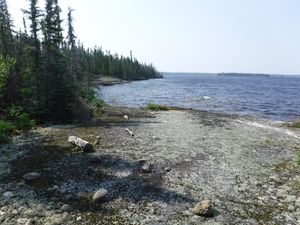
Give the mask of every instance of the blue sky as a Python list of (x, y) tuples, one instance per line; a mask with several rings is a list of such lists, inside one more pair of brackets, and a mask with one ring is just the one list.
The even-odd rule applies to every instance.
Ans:
[[(104, 49), (126, 55), (132, 50), (135, 57), (142, 61), (151, 62), (161, 71), (188, 72), (245, 72), (283, 74), (300, 74), (300, 0), (294, 0), (84, 0), (59, 0), (65, 18), (67, 6), (74, 8), (75, 26), (77, 36), (86, 47), (100, 46)], [(27, 4), (26, 0), (7, 0), (16, 26), (20, 26), (22, 18), (21, 8), (25, 8)], [(41, 0), (41, 6), (45, 3)]]

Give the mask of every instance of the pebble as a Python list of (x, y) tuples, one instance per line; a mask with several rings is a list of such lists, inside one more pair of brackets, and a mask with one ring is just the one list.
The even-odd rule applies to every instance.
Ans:
[(146, 162), (142, 165), (141, 170), (143, 173), (150, 173), (152, 171), (151, 168), (152, 167), (150, 163)]
[(70, 208), (71, 207), (67, 204), (64, 204), (61, 208), (62, 211), (68, 211)]
[(32, 219), (31, 219), (27, 220), (27, 221), (25, 225), (35, 225), (36, 223), (36, 221)]
[(165, 171), (168, 172), (172, 171), (171, 170), (171, 168), (169, 167), (165, 167)]
[(76, 221), (80, 221), (82, 218), (83, 217), (79, 216), (76, 218)]
[(11, 215), (18, 215), (20, 213), (18, 211), (14, 209), (14, 211), (13, 209), (11, 213), (13, 214)]
[(296, 208), (292, 205), (288, 206), (288, 208), (289, 211), (294, 211), (295, 209)]

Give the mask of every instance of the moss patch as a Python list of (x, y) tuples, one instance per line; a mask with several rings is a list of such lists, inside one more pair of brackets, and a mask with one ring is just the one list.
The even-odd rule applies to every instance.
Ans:
[(282, 162), (281, 162), (275, 165), (275, 166), (274, 170), (277, 172), (281, 172), (287, 170), (289, 166), (289, 162), (288, 161), (284, 161)]

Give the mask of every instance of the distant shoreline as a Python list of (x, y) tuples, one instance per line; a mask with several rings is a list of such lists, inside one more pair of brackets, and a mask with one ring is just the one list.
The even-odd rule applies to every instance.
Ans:
[(162, 79), (163, 77), (152, 78), (146, 79), (130, 80), (126, 80), (114, 77), (106, 76), (102, 77), (100, 77), (90, 82), (92, 86), (110, 86), (120, 84), (130, 83), (134, 81), (139, 81), (153, 79)]
[(160, 72), (163, 74), (183, 75), (203, 75), (220, 76), (239, 76), (252, 77), (258, 76), (275, 77), (300, 77), (300, 74), (274, 74), (256, 73), (248, 73), (230, 72), (214, 73), (204, 72)]
[(125, 80), (114, 77), (104, 76), (106, 77), (101, 77), (96, 79), (92, 81), (91, 80), (91, 85), (94, 86), (99, 86), (97, 85), (105, 86), (109, 86), (119, 84), (129, 83), (130, 81)]
[(269, 74), (253, 73), (218, 73), (217, 76), (230, 76), (245, 77), (271, 77), (271, 75)]

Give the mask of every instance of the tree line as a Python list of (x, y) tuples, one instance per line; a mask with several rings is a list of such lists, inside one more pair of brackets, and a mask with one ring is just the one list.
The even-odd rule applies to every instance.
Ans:
[(128, 80), (136, 80), (161, 77), (153, 66), (141, 63), (131, 56), (127, 57), (112, 54), (108, 51), (104, 51), (100, 48), (87, 49), (78, 41), (74, 31), (72, 9), (69, 8), (67, 18), (66, 37), (63, 36), (63, 28), (61, 14), (61, 9), (57, 0), (45, 0), (44, 9), (40, 9), (38, 0), (28, 0), (28, 8), (23, 10), (24, 14), (23, 22), (24, 27), (21, 31), (16, 31), (8, 9), (6, 0), (0, 0), (0, 119), (4, 120), (12, 115), (27, 115), (41, 122), (50, 121), (60, 122), (65, 121), (70, 121), (74, 116), (74, 108), (82, 101), (93, 101), (94, 94), (89, 84), (89, 82), (102, 76), (110, 76)]

